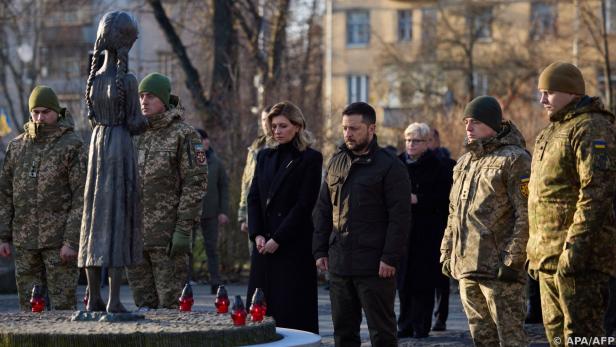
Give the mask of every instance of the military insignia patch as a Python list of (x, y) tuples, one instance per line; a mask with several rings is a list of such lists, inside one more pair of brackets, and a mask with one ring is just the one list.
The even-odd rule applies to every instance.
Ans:
[(605, 141), (601, 140), (597, 140), (593, 141), (593, 148), (598, 149), (605, 149), (607, 144)]
[(196, 144), (194, 147), (195, 157), (195, 161), (197, 165), (202, 166), (206, 164), (207, 163), (206, 154), (204, 147), (202, 144)]
[(523, 197), (528, 198), (529, 194), (529, 187), (528, 189), (529, 177), (527, 176), (524, 176), (520, 177), (520, 191)]
[(608, 161), (607, 150), (607, 145), (606, 141), (602, 140), (594, 140), (592, 143), (592, 149), (593, 165), (596, 169), (603, 170), (607, 170), (609, 165)]

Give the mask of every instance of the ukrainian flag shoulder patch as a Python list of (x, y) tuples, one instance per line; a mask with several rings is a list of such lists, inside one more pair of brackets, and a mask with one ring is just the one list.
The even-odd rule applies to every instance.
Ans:
[(605, 149), (607, 145), (606, 141), (602, 140), (594, 140), (592, 143), (593, 148), (598, 149)]

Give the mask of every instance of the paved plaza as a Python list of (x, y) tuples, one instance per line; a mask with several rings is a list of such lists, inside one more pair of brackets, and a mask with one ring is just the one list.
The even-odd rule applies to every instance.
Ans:
[[(466, 318), (463, 312), (456, 285), (452, 285), (452, 293), (450, 301), (450, 312), (447, 324), (447, 331), (441, 332), (431, 332), (429, 337), (421, 339), (402, 339), (399, 345), (404, 347), (417, 346), (472, 346)], [(318, 295), (320, 333), (323, 338), (322, 346), (334, 346), (333, 339), (333, 330), (328, 291), (320, 285)], [(195, 307), (214, 311), (214, 296), (209, 294), (209, 285), (198, 284), (193, 287), (195, 298)], [(526, 328), (533, 346), (548, 346), (543, 330), (542, 325), (527, 325)], [(7, 314), (18, 310), (17, 294), (12, 294), (0, 295), (0, 314)], [(136, 309), (132, 299), (130, 290), (128, 286), (122, 286), (122, 301), (129, 310)], [(246, 296), (246, 285), (229, 284), (227, 288), (230, 296), (239, 295)], [(361, 328), (362, 346), (370, 346), (368, 331), (366, 323), (364, 318)], [(78, 286), (78, 297), (82, 298), (85, 290), (85, 286)], [(77, 307), (83, 309), (83, 304), (80, 300)], [(107, 295), (106, 287), (103, 294)], [(396, 301), (396, 311), (399, 305)], [(303, 300), (299, 296), (296, 300)]]

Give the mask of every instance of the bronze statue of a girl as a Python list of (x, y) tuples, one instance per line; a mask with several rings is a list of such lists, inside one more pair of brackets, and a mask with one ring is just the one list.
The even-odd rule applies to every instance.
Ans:
[[(84, 197), (84, 208), (81, 229), (78, 265), (86, 268), (89, 292), (86, 311), (106, 311), (110, 313), (127, 312), (119, 298), (120, 284), (124, 267), (141, 261), (143, 244), (142, 236), (141, 209), (138, 186), (138, 175), (136, 163), (136, 155), (131, 136), (144, 130), (148, 120), (140, 113), (137, 78), (128, 72), (128, 54), (138, 35), (137, 23), (129, 13), (120, 11), (106, 13), (99, 23), (90, 73), (87, 81), (86, 98), (89, 119), (93, 129), (89, 151), (89, 157)], [(109, 298), (106, 306), (100, 295), (101, 270), (104, 266), (109, 269)], [(99, 57), (104, 51), (105, 56), (101, 67)]]

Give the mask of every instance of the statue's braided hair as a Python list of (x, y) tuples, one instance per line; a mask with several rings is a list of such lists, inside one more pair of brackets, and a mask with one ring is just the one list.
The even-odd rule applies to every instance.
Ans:
[(116, 60), (117, 68), (117, 72), (115, 82), (117, 89), (119, 101), (119, 107), (121, 119), (124, 119), (126, 96), (126, 91), (124, 82), (124, 78), (128, 70), (128, 55), (130, 47), (128, 48), (122, 48), (118, 50), (117, 55), (117, 62)]
[(92, 108), (92, 102), (90, 96), (91, 89), (94, 81), (94, 77), (96, 73), (99, 60), (100, 51), (98, 47), (99, 46), (100, 38), (97, 38), (95, 44), (90, 68), (90, 72), (87, 80), (86, 91), (85, 95), (86, 101), (87, 111), (88, 111), (87, 115), (89, 119), (93, 119), (94, 115), (94, 112)]
[(115, 83), (118, 94), (120, 115), (122, 119), (125, 111), (126, 93), (124, 82), (125, 75), (128, 71), (128, 55), (129, 51), (137, 37), (138, 33), (137, 24), (135, 20), (129, 13), (121, 11), (114, 11), (105, 14), (99, 23), (96, 42), (94, 46), (92, 62), (86, 88), (86, 101), (88, 112), (88, 118), (92, 119), (95, 115), (92, 107), (92, 103), (90, 95), (98, 66), (100, 53), (105, 50), (115, 50), (117, 54), (116, 63), (117, 70), (115, 78)]

